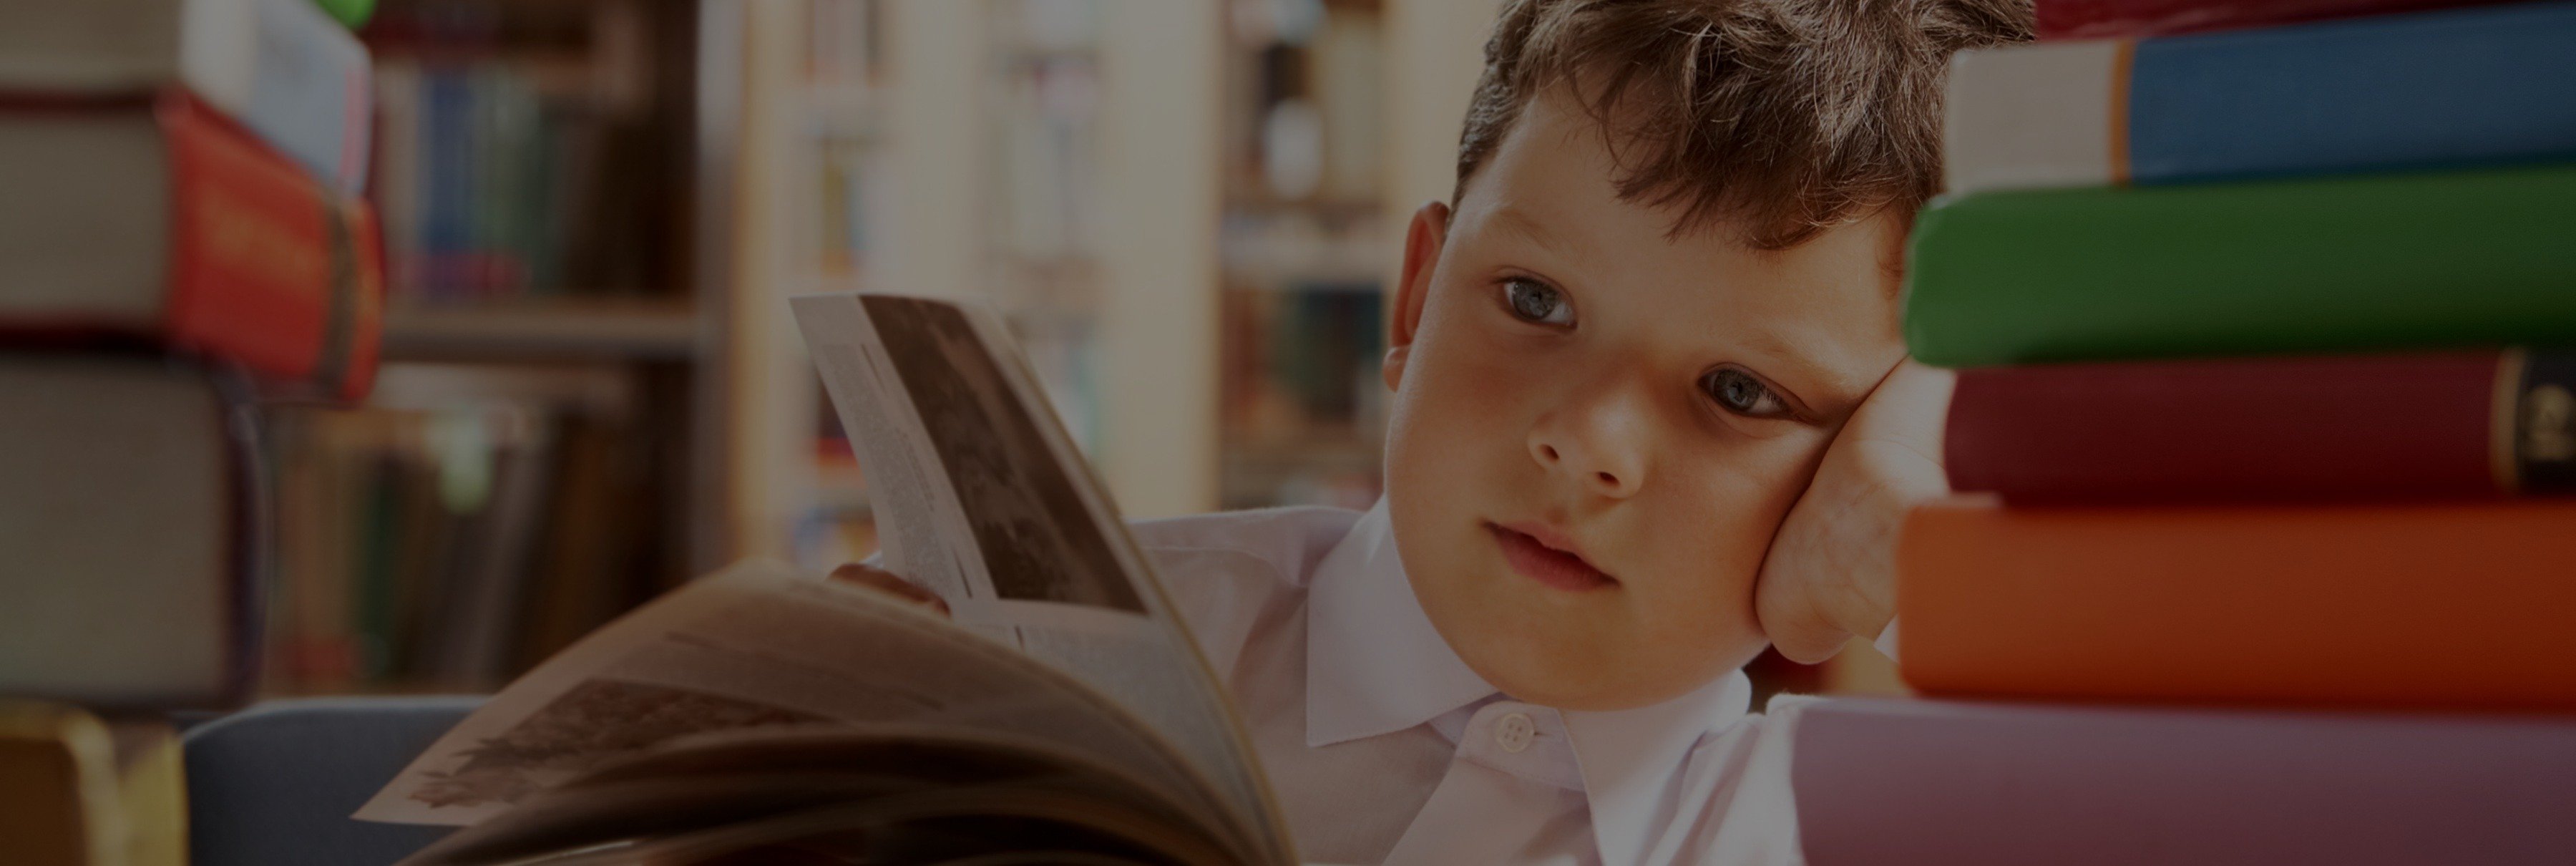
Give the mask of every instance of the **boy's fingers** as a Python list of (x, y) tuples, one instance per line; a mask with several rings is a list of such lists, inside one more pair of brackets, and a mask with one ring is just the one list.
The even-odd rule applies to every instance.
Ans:
[(854, 563), (839, 566), (829, 575), (832, 579), (871, 588), (930, 609), (944, 616), (950, 614), (949, 606), (942, 597), (890, 572), (864, 565)]
[(1791, 589), (1758, 593), (1756, 613), (1766, 635), (1781, 655), (1803, 665), (1823, 662), (1839, 652), (1847, 642), (1848, 634), (1829, 620), (1813, 603), (1812, 597), (1806, 592)]

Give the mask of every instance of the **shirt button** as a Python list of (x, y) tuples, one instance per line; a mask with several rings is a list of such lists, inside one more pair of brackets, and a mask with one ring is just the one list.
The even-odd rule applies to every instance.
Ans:
[(1536, 733), (1535, 725), (1527, 714), (1515, 712), (1504, 716), (1497, 722), (1495, 735), (1498, 744), (1505, 752), (1518, 754), (1529, 747)]

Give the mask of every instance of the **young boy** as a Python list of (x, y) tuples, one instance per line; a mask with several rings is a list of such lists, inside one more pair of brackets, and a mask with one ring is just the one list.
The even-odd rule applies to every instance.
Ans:
[[(2028, 37), (2028, 0), (1510, 0), (1504, 6), (1464, 128), (1454, 201), (1423, 205), (1409, 225), (1384, 379), (1394, 391), (1383, 500), (1365, 515), (1318, 508), (1236, 513), (1140, 524), (1135, 531), (1241, 708), (1306, 857), (1330, 863), (1779, 863), (1799, 860), (1787, 749), (1798, 700), (1752, 715), (1742, 666), (1768, 642), (1795, 660), (1823, 660), (1853, 635), (1879, 637), (1890, 619), (1894, 533), (1907, 506), (1946, 492), (1937, 443), (1949, 380), (1905, 361), (1897, 298), (1905, 230), (1937, 183), (1941, 72), (1956, 49)], [(903, 588), (885, 574), (844, 575)]]

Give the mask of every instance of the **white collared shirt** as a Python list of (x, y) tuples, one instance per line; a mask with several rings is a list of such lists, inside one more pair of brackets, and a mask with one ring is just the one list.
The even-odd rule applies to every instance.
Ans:
[(1768, 714), (1749, 713), (1750, 684), (1739, 671), (1662, 704), (1616, 712), (1563, 711), (1509, 700), (1465, 665), (1433, 628), (1406, 580), (1383, 502), (1367, 513), (1309, 507), (1240, 512), (1138, 523), (1135, 532), (1209, 659), (1229, 684), (1305, 859), (1327, 863), (1781, 864), (1801, 861), (1789, 773), (1789, 729), (1805, 699), (1774, 700)]

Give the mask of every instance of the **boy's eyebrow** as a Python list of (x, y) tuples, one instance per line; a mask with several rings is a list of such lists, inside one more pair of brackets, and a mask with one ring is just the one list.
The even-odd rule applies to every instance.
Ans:
[(1503, 204), (1495, 209), (1492, 221), (1497, 228), (1515, 233), (1534, 244), (1560, 256), (1569, 256), (1575, 249), (1551, 232), (1535, 218), (1510, 204)]

